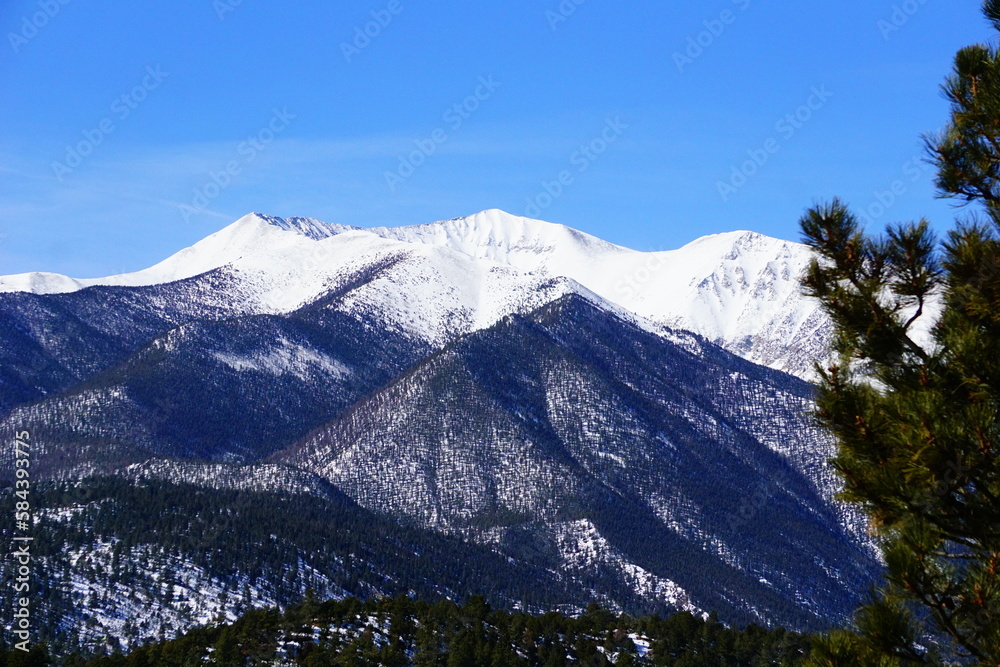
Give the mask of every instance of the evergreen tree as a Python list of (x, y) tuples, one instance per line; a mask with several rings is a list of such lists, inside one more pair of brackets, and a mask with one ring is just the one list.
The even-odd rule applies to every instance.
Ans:
[(215, 650), (212, 657), (213, 657), (214, 664), (227, 666), (244, 664), (243, 658), (236, 635), (232, 627), (225, 627), (222, 631), (215, 645)]
[[(842, 498), (864, 509), (886, 560), (886, 583), (859, 612), (853, 630), (834, 633), (820, 641), (811, 657), (814, 665), (907, 665), (952, 663), (1000, 664), (1000, 424), (1000, 98), (1000, 54), (993, 46), (977, 45), (960, 50), (944, 90), (952, 105), (950, 123), (941, 135), (927, 139), (940, 193), (978, 208), (939, 244), (925, 222), (889, 226), (883, 238), (868, 237), (845, 205), (839, 201), (810, 209), (801, 221), (804, 239), (819, 255), (803, 281), (807, 293), (819, 299), (835, 326), (834, 351), (838, 359), (821, 373), (817, 417), (838, 438), (839, 446), (833, 465), (845, 483)], [(1000, 32), (1000, 0), (986, 0), (983, 12)]]

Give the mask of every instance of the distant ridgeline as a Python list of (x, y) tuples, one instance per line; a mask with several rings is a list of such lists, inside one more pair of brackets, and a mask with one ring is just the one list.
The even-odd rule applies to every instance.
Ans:
[[(223, 665), (329, 665), (393, 667), (443, 665), (450, 667), (500, 667), (578, 665), (585, 667), (640, 665), (725, 665), (735, 667), (766, 665), (801, 665), (809, 653), (809, 637), (780, 629), (768, 630), (752, 625), (742, 630), (729, 629), (714, 618), (703, 619), (683, 611), (664, 619), (657, 616), (635, 617), (615, 614), (593, 604), (578, 618), (551, 612), (540, 616), (494, 610), (480, 597), (474, 596), (462, 605), (447, 601), (431, 604), (406, 597), (361, 601), (355, 598), (320, 602), (308, 594), (305, 600), (282, 613), (276, 609), (253, 609), (235, 622), (195, 628), (172, 640), (152, 643), (129, 652), (87, 659), (75, 654), (61, 663), (67, 667), (130, 667), (142, 665), (168, 667), (206, 664)], [(42, 650), (36, 650), (32, 665), (48, 664)], [(4, 662), (0, 656), (0, 664), (26, 664), (24, 660)]]

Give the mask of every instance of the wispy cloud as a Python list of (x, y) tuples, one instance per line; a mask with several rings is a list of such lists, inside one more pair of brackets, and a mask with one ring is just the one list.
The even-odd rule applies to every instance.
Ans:
[[(28, 146), (0, 146), (0, 234), (6, 234), (2, 273), (32, 270), (53, 270), (83, 277), (105, 273), (101, 239), (117, 242), (141, 269), (253, 210), (280, 215), (310, 215), (338, 222), (363, 225), (407, 224), (471, 213), (494, 206), (515, 210), (553, 168), (546, 160), (563, 160), (604, 121), (601, 116), (556, 120), (541, 119), (516, 131), (504, 125), (485, 122), (463, 128), (462, 134), (440, 146), (418, 175), (393, 194), (386, 189), (384, 177), (431, 127), (349, 139), (278, 136), (250, 159), (240, 153), (242, 138), (166, 146), (110, 145), (59, 181), (51, 166), (51, 156), (32, 155)], [(192, 199), (234, 161), (239, 161), (239, 172), (192, 213)], [(519, 179), (499, 176), (514, 163)], [(60, 240), (59, 252), (49, 251), (54, 239)]]

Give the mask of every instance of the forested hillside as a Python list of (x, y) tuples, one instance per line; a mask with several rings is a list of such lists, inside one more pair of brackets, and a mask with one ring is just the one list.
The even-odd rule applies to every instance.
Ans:
[[(684, 612), (665, 618), (620, 616), (593, 604), (578, 618), (551, 612), (541, 616), (493, 610), (482, 597), (474, 596), (461, 605), (448, 601), (430, 604), (405, 597), (373, 599), (363, 602), (355, 598), (322, 602), (308, 595), (304, 601), (285, 610), (265, 609), (251, 611), (232, 624), (218, 624), (194, 629), (174, 640), (149, 644), (132, 652), (88, 659), (73, 655), (64, 664), (73, 667), (135, 667), (149, 665), (167, 667), (200, 664), (233, 666), (266, 664), (380, 666), (498, 667), (580, 665), (591, 667), (610, 665), (732, 666), (800, 665), (808, 654), (809, 638), (783, 629), (767, 630), (752, 625), (742, 630), (728, 628), (713, 618), (703, 619)], [(46, 664), (39, 651), (34, 657), (35, 664)], [(20, 657), (0, 664), (25, 664)]]

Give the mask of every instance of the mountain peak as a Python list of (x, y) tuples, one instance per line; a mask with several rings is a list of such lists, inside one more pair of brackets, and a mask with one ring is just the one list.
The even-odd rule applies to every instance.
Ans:
[(330, 237), (345, 231), (359, 229), (356, 227), (324, 222), (314, 218), (300, 217), (283, 218), (260, 213), (253, 212), (237, 220), (233, 227), (242, 227), (255, 224), (263, 224), (286, 231), (293, 231), (313, 240), (319, 240)]
[(589, 234), (561, 224), (515, 215), (499, 209), (491, 208), (469, 216), (455, 218), (432, 224), (456, 227), (460, 226), (471, 231), (488, 232), (491, 238), (508, 241), (528, 237), (555, 239), (568, 236), (587, 243), (609, 248), (618, 247), (610, 243)]
[(544, 266), (563, 263), (568, 255), (585, 257), (608, 252), (614, 253), (627, 250), (595, 237), (563, 225), (511, 214), (499, 209), (488, 209), (475, 214), (426, 224), (391, 228), (373, 228), (368, 230), (380, 236), (401, 241), (449, 248), (476, 259), (487, 259), (525, 271), (535, 271)]

